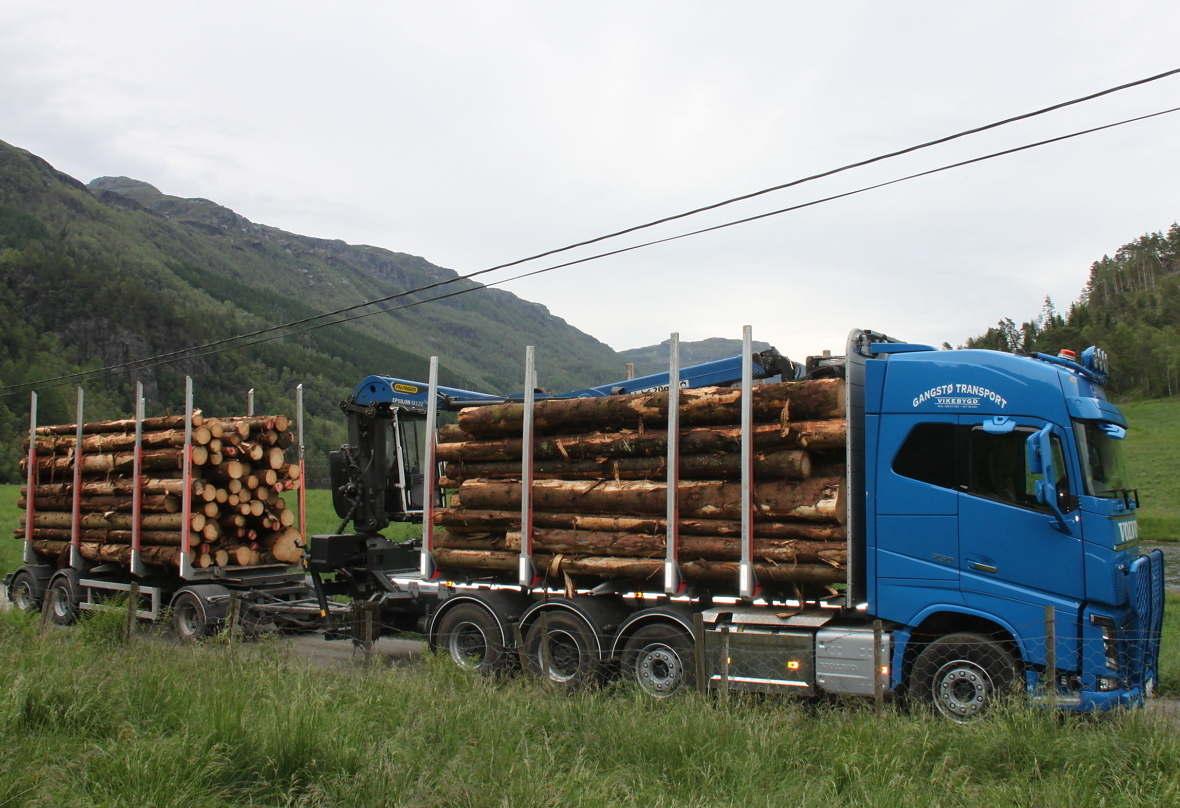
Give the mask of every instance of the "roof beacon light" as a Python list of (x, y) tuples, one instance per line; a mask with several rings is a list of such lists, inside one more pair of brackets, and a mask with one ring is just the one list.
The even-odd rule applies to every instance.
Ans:
[(1068, 349), (1061, 349), (1058, 354), (1058, 358), (1077, 363), (1078, 359), (1077, 353), (1075, 351)]

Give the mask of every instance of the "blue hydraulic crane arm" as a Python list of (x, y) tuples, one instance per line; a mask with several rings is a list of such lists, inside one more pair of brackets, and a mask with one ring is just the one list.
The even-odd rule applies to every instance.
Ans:
[[(374, 375), (366, 378), (356, 387), (347, 403), (359, 407), (368, 407), (383, 404), (411, 409), (426, 410), (429, 388), (421, 382)], [(734, 357), (681, 368), (681, 388), (731, 384), (741, 380), (741, 355)], [(669, 374), (665, 372), (555, 395), (539, 395), (537, 400), (594, 397), (660, 390), (667, 387)], [(439, 408), (452, 411), (465, 407), (492, 404), (521, 399), (522, 395), (502, 396), (448, 387), (438, 386)], [(754, 355), (753, 378), (761, 379), (782, 375), (786, 378), (795, 378), (801, 371), (800, 367), (772, 348)]]

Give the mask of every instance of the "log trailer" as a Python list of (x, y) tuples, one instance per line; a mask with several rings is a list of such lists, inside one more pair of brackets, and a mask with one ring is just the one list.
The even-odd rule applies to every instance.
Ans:
[[(1103, 393), (1107, 365), (1102, 351), (1025, 356), (984, 350), (942, 351), (864, 330), (851, 331), (843, 356), (813, 357), (798, 365), (774, 354), (752, 355), (747, 329), (744, 356), (718, 367), (680, 372), (674, 338), (669, 373), (551, 398), (537, 394), (530, 348), (523, 395), (515, 401), (436, 385), (376, 376), (365, 379), (344, 403), (351, 442), (331, 456), (335, 506), (344, 523), (337, 535), (311, 537), (310, 571), (323, 591), (371, 602), (386, 630), (416, 629), (457, 664), (489, 675), (521, 668), (575, 688), (619, 674), (658, 698), (689, 687), (820, 695), (901, 696), (931, 703), (951, 720), (971, 721), (1006, 693), (1025, 692), (1032, 701), (1083, 711), (1142, 704), (1156, 686), (1164, 595), (1162, 554), (1139, 555), (1138, 496), (1125, 477), (1120, 446), (1127, 421)], [(396, 544), (378, 533), (395, 521), (422, 521), (423, 538)], [(459, 424), (436, 429), (437, 411), (459, 411)], [(754, 379), (778, 375), (785, 381), (755, 386)]]

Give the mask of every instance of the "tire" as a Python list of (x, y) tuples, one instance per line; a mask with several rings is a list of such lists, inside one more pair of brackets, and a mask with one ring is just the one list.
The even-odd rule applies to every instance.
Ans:
[(28, 613), (35, 613), (40, 611), (44, 595), (44, 588), (33, 574), (26, 570), (17, 573), (9, 584), (8, 597), (16, 609)]
[(530, 672), (569, 689), (580, 689), (598, 684), (605, 678), (606, 670), (599, 650), (596, 633), (587, 621), (576, 613), (564, 611), (543, 612), (532, 622), (524, 639), (526, 656)]
[(634, 683), (645, 693), (655, 698), (666, 698), (691, 690), (696, 687), (695, 645), (692, 636), (680, 626), (669, 623), (658, 623), (644, 626), (636, 631), (626, 642), (622, 655), (622, 672), (625, 679)]
[(205, 609), (205, 605), (197, 595), (190, 591), (181, 590), (171, 601), (171, 620), (172, 632), (177, 639), (184, 643), (194, 642), (211, 634), (214, 628), (213, 622)]
[(997, 702), (1014, 693), (1018, 672), (1015, 660), (1004, 647), (985, 636), (968, 633), (958, 633), (942, 637), (929, 644), (917, 657), (910, 674), (910, 692), (915, 701), (932, 703), (938, 713), (959, 723), (967, 723), (983, 717)]
[(53, 624), (65, 626), (74, 624), (77, 620), (81, 596), (80, 587), (67, 575), (59, 573), (51, 581), (46, 591), (46, 597), (55, 599), (49, 616)]
[(512, 667), (512, 650), (503, 643), (500, 623), (487, 608), (473, 603), (460, 603), (445, 613), (439, 621), (435, 634), (437, 647), (447, 654), (458, 667), (485, 675), (490, 675), (507, 671)]

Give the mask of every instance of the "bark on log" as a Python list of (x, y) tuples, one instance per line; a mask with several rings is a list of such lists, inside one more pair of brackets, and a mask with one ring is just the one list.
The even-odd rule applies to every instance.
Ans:
[[(619, 432), (593, 432), (585, 434), (536, 438), (533, 457), (537, 461), (560, 460), (592, 460), (603, 457), (639, 456), (660, 457), (667, 454), (667, 431), (646, 431), (627, 430)], [(842, 419), (822, 421), (792, 421), (784, 427), (778, 424), (756, 424), (753, 429), (754, 447), (757, 451), (797, 448), (820, 450), (843, 448), (846, 438), (846, 422)], [(519, 461), (522, 454), (522, 441), (517, 438), (478, 441), (460, 431), (461, 440), (438, 445), (437, 458), (443, 462)], [(720, 426), (681, 430), (680, 449), (683, 455), (741, 451), (741, 428)]]
[[(108, 496), (120, 494), (131, 494), (134, 490), (134, 480), (124, 478), (100, 481), (83, 481), (81, 488), (83, 496)], [(145, 478), (143, 482), (143, 491), (147, 494), (169, 494), (182, 495), (184, 490), (183, 479), (167, 479)], [(73, 482), (59, 483), (38, 484), (34, 486), (34, 497), (72, 497)], [(192, 482), (192, 490), (195, 496), (201, 496), (206, 485), (202, 480), (197, 479)], [(28, 496), (27, 486), (22, 485), (20, 491), (21, 496)]]
[[(82, 442), (82, 453), (110, 452), (133, 449), (135, 445), (135, 436), (133, 432), (97, 434), (85, 437)], [(146, 449), (167, 448), (183, 446), (185, 441), (184, 429), (142, 433), (141, 446)], [(74, 435), (62, 436), (53, 435), (37, 438), (37, 454), (65, 454), (72, 451), (76, 442)], [(210, 441), (210, 431), (203, 426), (193, 429), (193, 445), (207, 445)], [(23, 450), (28, 451), (28, 437), (23, 440)]]
[[(86, 560), (111, 563), (129, 564), (131, 560), (131, 548), (125, 545), (107, 544), (92, 542), (82, 542), (79, 546), (79, 552)], [(146, 563), (158, 566), (177, 566), (181, 555), (180, 547), (146, 546), (141, 549), (141, 558)], [(68, 551), (69, 543), (45, 540), (35, 540), (32, 544), (34, 551), (43, 556), (56, 557)]]
[[(536, 529), (533, 534), (534, 551), (539, 553), (624, 557), (665, 558), (665, 537), (656, 535), (631, 533)], [(756, 539), (753, 548), (754, 560), (781, 563), (823, 563), (843, 568), (847, 562), (847, 545), (843, 542), (814, 542), (786, 539)], [(730, 561), (741, 560), (741, 544), (737, 538), (729, 537), (681, 535), (679, 545), (679, 555), (682, 562), (699, 559)], [(435, 537), (435, 546), (442, 548), (495, 550), (520, 552), (521, 533), (513, 532), (481, 539), (439, 531)]]
[[(86, 474), (101, 474), (132, 471), (134, 464), (134, 452), (120, 452), (109, 454), (82, 454), (80, 462), (82, 472)], [(142, 469), (147, 470), (172, 469), (183, 469), (183, 448), (146, 451), (142, 453)], [(74, 465), (72, 455), (37, 457), (37, 467), (39, 472), (68, 473), (72, 474)], [(28, 457), (23, 457), (20, 462), (21, 471), (27, 471)], [(195, 453), (205, 447), (192, 447)]]
[[(128, 530), (102, 530), (88, 529), (79, 531), (79, 540), (112, 544), (132, 544), (132, 533)], [(141, 531), (141, 544), (150, 545), (180, 546), (182, 542), (182, 536), (179, 532), (167, 531), (146, 531)], [(37, 540), (72, 541), (72, 533), (70, 529), (56, 528), (33, 528), (32, 539)], [(196, 546), (200, 541), (200, 534), (190, 534), (190, 546)], [(16, 530), (17, 535), (23, 538), (24, 531), (23, 527)]]
[[(666, 510), (665, 483), (652, 481), (585, 481), (537, 480), (532, 487), (534, 510), (561, 513), (663, 514)], [(753, 515), (756, 520), (772, 521), (796, 519), (826, 522), (842, 522), (844, 518), (841, 478), (813, 478), (793, 483), (775, 481), (755, 483)], [(686, 517), (741, 520), (741, 492), (739, 483), (685, 480), (678, 487), (678, 513)], [(451, 508), (490, 510), (511, 510), (520, 508), (521, 486), (516, 482), (476, 479), (466, 481), (451, 499)]]
[[(663, 559), (648, 559), (605, 557), (584, 557), (535, 555), (534, 560), (535, 567), (544, 574), (581, 574), (609, 578), (626, 578), (642, 580), (658, 580), (662, 574)], [(488, 569), (504, 571), (516, 571), (520, 557), (517, 553), (475, 550), (463, 550), (440, 548), (433, 552), (434, 560), (441, 568), (455, 570)], [(763, 582), (783, 583), (788, 582), (826, 584), (839, 583), (845, 581), (845, 571), (825, 564), (780, 565), (768, 563), (754, 564), (756, 577)], [(694, 561), (680, 564), (681, 574), (688, 580), (732, 581), (736, 587), (740, 565), (735, 562), (713, 561)]]
[[(134, 432), (136, 427), (136, 419), (117, 420), (87, 423), (82, 424), (83, 434), (119, 432)], [(185, 428), (185, 415), (144, 418), (142, 428), (146, 431), (159, 431)], [(36, 435), (75, 435), (77, 430), (77, 424), (39, 426), (36, 430)], [(205, 421), (200, 409), (194, 409), (192, 420), (194, 426), (201, 426)]]
[[(666, 534), (666, 522), (664, 518), (652, 517), (537, 512), (533, 514), (534, 526), (539, 528), (658, 534)], [(453, 534), (516, 531), (520, 530), (520, 511), (442, 509), (435, 512), (434, 524)], [(755, 538), (794, 538), (815, 541), (843, 541), (846, 537), (846, 529), (841, 525), (810, 522), (789, 522), (755, 521), (754, 526)], [(679, 523), (680, 534), (731, 537), (739, 537), (741, 533), (741, 521), (682, 518)]]
[[(129, 495), (92, 496), (81, 496), (79, 505), (83, 512), (131, 512), (133, 508), (133, 497)], [(182, 505), (180, 497), (175, 495), (154, 494), (144, 496), (142, 500), (142, 512), (147, 513), (178, 513)], [(60, 511), (73, 512), (73, 498), (69, 496), (60, 497), (35, 497), (34, 504), (34, 511)], [(20, 497), (17, 502), (18, 508), (27, 509), (28, 501), (26, 497)]]
[[(79, 527), (87, 529), (116, 529), (131, 530), (133, 519), (130, 515), (108, 513), (83, 513), (79, 521)], [(149, 514), (141, 517), (141, 528), (147, 530), (180, 530), (182, 526), (183, 514)], [(33, 512), (33, 527), (71, 528), (72, 514), (59, 512)], [(195, 513), (190, 515), (190, 529), (199, 532), (206, 526), (207, 519), (202, 513)]]
[[(593, 480), (602, 478), (620, 480), (658, 480), (667, 478), (666, 458), (660, 457), (617, 457), (594, 460), (564, 461), (558, 460), (535, 462), (533, 469), (535, 479)], [(756, 479), (804, 479), (811, 475), (811, 460), (806, 450), (788, 449), (779, 451), (755, 453), (753, 471)], [(730, 480), (742, 478), (741, 457), (738, 453), (718, 454), (685, 454), (681, 456), (679, 473), (683, 479)], [(446, 481), (441, 487), (448, 488), (471, 478), (520, 479), (522, 463), (518, 460), (506, 462), (448, 463), (445, 468)]]
[[(667, 390), (618, 396), (541, 401), (536, 403), (534, 415), (536, 428), (541, 432), (560, 431), (564, 432), (656, 426), (667, 423)], [(843, 417), (844, 411), (844, 384), (842, 379), (815, 380), (762, 385), (754, 388), (754, 420), (787, 423), (792, 418), (799, 420)], [(740, 420), (740, 388), (705, 387), (680, 391), (680, 418), (683, 425), (733, 424)], [(523, 403), (511, 403), (462, 409), (458, 417), (459, 426), (466, 433), (482, 437), (516, 435), (522, 430)]]

